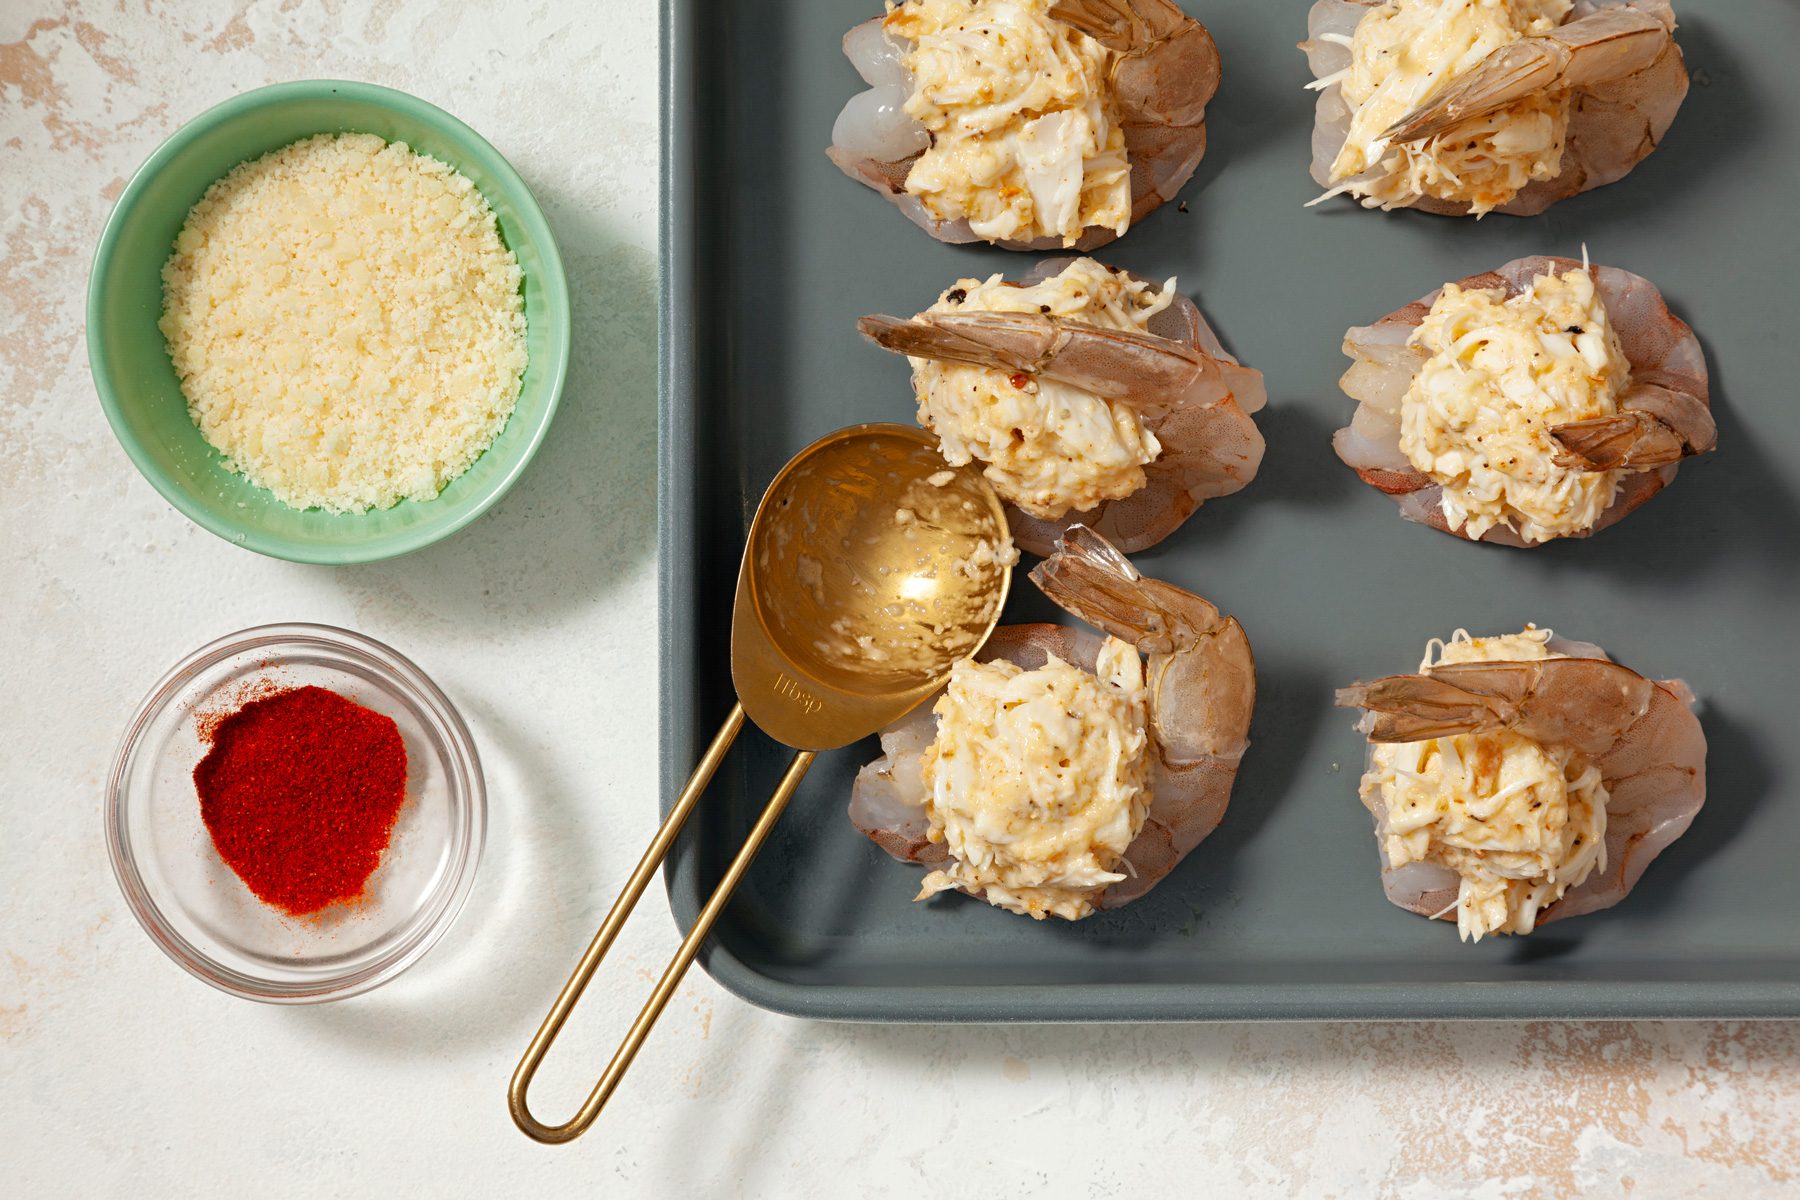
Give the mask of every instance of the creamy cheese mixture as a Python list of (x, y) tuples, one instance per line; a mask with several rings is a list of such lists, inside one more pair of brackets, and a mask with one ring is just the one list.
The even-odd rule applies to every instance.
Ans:
[[(1135, 493), (1145, 485), (1144, 465), (1156, 459), (1162, 447), (1129, 406), (1050, 379), (946, 361), (911, 358), (919, 421), (938, 435), (945, 459), (954, 466), (981, 459), (985, 474), (1002, 497), (1033, 516), (1051, 520)], [(943, 294), (929, 312), (1040, 312), (1109, 329), (1140, 332), (1175, 298), (1174, 278), (1161, 289), (1113, 272), (1090, 259), (1076, 259), (1054, 278), (1025, 287), (1006, 284), (998, 273), (983, 281), (963, 278)]]
[(1347, 138), (1330, 172), (1335, 194), (1348, 191), (1370, 207), (1393, 208), (1425, 196), (1469, 203), (1477, 216), (1508, 202), (1529, 183), (1560, 174), (1570, 110), (1568, 89), (1535, 93), (1421, 142), (1395, 144), (1385, 136), (1388, 129), (1479, 65), (1490, 53), (1530, 36), (1542, 36), (1557, 27), (1570, 12), (1573, 0), (1391, 0), (1362, 18), (1348, 43), (1353, 62), (1346, 71), (1314, 86), (1341, 83), (1341, 93), (1353, 116)]
[(1123, 235), (1131, 221), (1130, 166), (1109, 83), (1114, 52), (1049, 14), (1052, 0), (909, 0), (891, 8), (884, 24), (889, 34), (912, 45), (902, 60), (913, 76), (913, 88), (903, 110), (926, 127), (933, 141), (911, 168), (905, 187), (934, 215), (947, 221), (965, 217), (975, 235), (991, 241), (1057, 238), (1071, 246), (1088, 226), (1101, 226)]
[(1409, 343), (1430, 355), (1415, 375), (1402, 404), (1400, 448), (1414, 466), (1443, 486), (1442, 510), (1450, 526), (1477, 538), (1498, 524), (1508, 525), (1530, 543), (1588, 530), (1612, 503), (1625, 472), (1618, 470), (1599, 472), (1560, 467), (1553, 460), (1558, 448), (1549, 431), (1559, 424), (1617, 414), (1619, 397), (1629, 382), (1630, 366), (1588, 270), (1572, 270), (1561, 276), (1539, 275), (1529, 290), (1509, 299), (1502, 290), (1467, 290), (1448, 284)]
[(1040, 919), (1050, 914), (1072, 920), (1091, 914), (1097, 892), (1126, 877), (1117, 870), (1125, 852), (1144, 824), (1150, 804), (1149, 708), (1142, 661), (1132, 645), (1108, 637), (1091, 674), (1051, 656), (1044, 667), (1028, 672), (1009, 662), (959, 662), (935, 709), (938, 733), (923, 762), (930, 840), (947, 846), (952, 862), (925, 877), (919, 900), (950, 888), (983, 895), (993, 905)]
[[(1509, 730), (1372, 746), (1372, 764), (1361, 785), (1362, 801), (1381, 818), (1382, 852), (1390, 869), (1418, 861), (1453, 869), (1461, 879), (1455, 906), (1460, 937), (1479, 941), (1484, 934), (1531, 933), (1540, 912), (1605, 864), (1606, 792), (1599, 769), (1568, 747), (1544, 745)], [(1459, 629), (1449, 642), (1430, 642), (1420, 669), (1465, 662), (1539, 660), (1556, 657), (1546, 646), (1552, 631), (1529, 627), (1518, 635), (1476, 638)]]

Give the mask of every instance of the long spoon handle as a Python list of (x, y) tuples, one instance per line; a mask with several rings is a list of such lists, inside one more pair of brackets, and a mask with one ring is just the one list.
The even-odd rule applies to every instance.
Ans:
[(795, 755), (772, 797), (591, 1092), (571, 1120), (559, 1125), (546, 1125), (531, 1115), (526, 1095), (536, 1071), (647, 886), (666, 857), (680, 831), (742, 727), (745, 717), (742, 705), (737, 704), (713, 740), (525, 1052), (512, 1077), (508, 1091), (509, 1108), (516, 1125), (529, 1136), (544, 1143), (563, 1143), (575, 1139), (590, 1127), (629, 1068), (647, 1036), (668, 1003), (733, 892), (814, 760), (815, 754), (806, 750)]

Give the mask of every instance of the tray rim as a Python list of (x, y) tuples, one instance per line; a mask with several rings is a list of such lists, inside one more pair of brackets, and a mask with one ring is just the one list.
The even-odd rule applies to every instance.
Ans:
[[(728, 992), (758, 1007), (793, 1017), (854, 1022), (1007, 1024), (1196, 1023), (1608, 1020), (1788, 1020), (1800, 1018), (1800, 981), (1551, 981), (1420, 984), (1105, 983), (910, 987), (793, 983), (755, 969), (711, 938), (697, 956), (701, 967)], [(692, 644), (676, 632), (690, 625), (696, 576), (690, 559), (673, 552), (692, 545), (696, 511), (694, 317), (675, 283), (693, 268), (692, 245), (684, 235), (698, 211), (690, 181), (697, 130), (693, 106), (679, 103), (697, 85), (693, 59), (700, 38), (686, 28), (704, 19), (701, 0), (659, 0), (658, 432), (657, 458), (659, 811), (665, 814), (701, 750), (685, 725), (694, 698), (686, 684), (696, 664)], [(683, 835), (663, 870), (665, 888), (676, 927), (685, 936), (699, 915), (702, 886), (691, 837)]]

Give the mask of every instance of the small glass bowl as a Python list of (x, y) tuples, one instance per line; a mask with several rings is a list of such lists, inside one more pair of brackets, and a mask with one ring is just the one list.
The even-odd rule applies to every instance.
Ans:
[[(286, 624), (258, 627), (227, 636), (192, 653), (157, 683), (133, 715), (119, 746), (107, 786), (105, 819), (109, 852), (116, 877), (134, 914), (160, 948), (191, 974), (231, 994), (269, 1003), (312, 1003), (343, 998), (381, 986), (415, 962), (448, 930), (468, 894), (483, 844), (486, 816), (485, 788), (477, 754), (467, 729), (448, 699), (417, 666), (387, 646), (349, 631), (321, 625)], [(260, 902), (217, 853), (201, 817), (192, 772), (206, 750), (199, 727), (269, 688), (326, 687), (395, 720), (405, 741), (408, 758), (407, 796), (386, 851), (361, 900), (297, 917)]]

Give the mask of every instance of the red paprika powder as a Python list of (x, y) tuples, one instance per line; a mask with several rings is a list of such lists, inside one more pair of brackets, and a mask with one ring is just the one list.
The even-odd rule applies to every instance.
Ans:
[(396, 722), (325, 688), (308, 686), (256, 697), (211, 726), (211, 747), (192, 773), (203, 817), (219, 855), (261, 901), (294, 915), (311, 913), (337, 902), (359, 899), (385, 850), (405, 798), (408, 760)]

